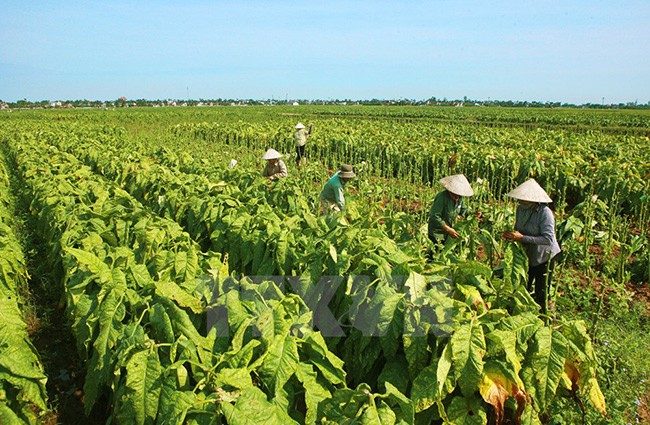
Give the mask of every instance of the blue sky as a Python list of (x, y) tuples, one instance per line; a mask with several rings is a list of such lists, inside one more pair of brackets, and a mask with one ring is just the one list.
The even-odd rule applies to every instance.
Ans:
[(155, 99), (215, 98), (294, 99), (450, 98), (556, 101), (580, 103), (650, 102), (650, 0), (639, 1), (461, 1), (365, 1), (343, 0), (311, 1), (248, 0), (181, 1), (119, 0), (91, 1), (3, 0), (0, 15), (0, 99), (5, 101), (86, 99), (93, 100), (113, 100), (119, 97)]

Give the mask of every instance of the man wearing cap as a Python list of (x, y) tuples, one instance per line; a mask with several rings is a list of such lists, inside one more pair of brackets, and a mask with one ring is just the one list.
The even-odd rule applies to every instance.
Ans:
[(355, 177), (352, 166), (345, 164), (340, 166), (340, 168), (328, 181), (325, 185), (320, 195), (321, 208), (323, 213), (328, 213), (332, 211), (340, 211), (344, 209), (345, 205), (344, 191), (343, 189), (346, 183)]
[(282, 156), (279, 152), (271, 148), (263, 155), (262, 159), (268, 161), (263, 171), (262, 176), (266, 177), (270, 180), (274, 180), (280, 178), (287, 177), (288, 173), (285, 163), (281, 160)]
[(309, 129), (307, 130), (303, 124), (299, 122), (295, 127), (295, 131), (293, 136), (296, 148), (296, 166), (300, 167), (303, 158), (305, 158), (305, 147), (308, 137), (311, 133), (313, 128), (313, 124), (309, 124)]
[(516, 211), (515, 230), (503, 232), (502, 238), (506, 240), (521, 242), (525, 249), (529, 261), (528, 276), (528, 289), (534, 288), (534, 299), (542, 307), (542, 313), (546, 312), (548, 288), (551, 282), (553, 266), (561, 250), (557, 241), (555, 233), (555, 222), (553, 213), (547, 204), (552, 202), (551, 198), (535, 180), (531, 178), (505, 195), (518, 200), (519, 204)]
[(462, 173), (457, 175), (449, 176), (443, 178), (439, 181), (446, 190), (439, 192), (434, 201), (429, 214), (428, 227), (428, 238), (434, 242), (443, 242), (448, 236), (454, 238), (460, 238), (458, 232), (452, 227), (459, 215), (466, 215), (467, 209), (463, 202), (463, 196), (472, 196), (474, 192), (466, 178)]

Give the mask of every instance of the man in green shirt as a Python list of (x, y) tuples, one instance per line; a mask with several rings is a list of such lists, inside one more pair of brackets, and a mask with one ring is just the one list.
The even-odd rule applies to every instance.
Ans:
[(323, 213), (328, 213), (332, 211), (340, 211), (344, 209), (345, 205), (344, 191), (343, 188), (348, 181), (355, 177), (352, 166), (348, 165), (341, 165), (340, 170), (335, 173), (328, 181), (325, 185), (319, 197)]
[(472, 196), (474, 193), (469, 183), (463, 174), (444, 177), (439, 182), (446, 188), (436, 196), (429, 214), (428, 227), (428, 237), (434, 242), (443, 242), (446, 237), (458, 238), (460, 234), (452, 227), (459, 215), (466, 215), (467, 209), (463, 203), (462, 196)]

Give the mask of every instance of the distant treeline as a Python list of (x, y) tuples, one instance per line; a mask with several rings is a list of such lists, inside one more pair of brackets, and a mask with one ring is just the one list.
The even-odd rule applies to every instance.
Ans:
[(99, 100), (52, 100), (30, 101), (25, 99), (14, 102), (4, 102), (0, 100), (1, 109), (26, 108), (112, 108), (135, 107), (198, 106), (234, 106), (257, 105), (368, 105), (400, 106), (411, 105), (419, 106), (488, 107), (572, 108), (607, 109), (650, 109), (650, 101), (644, 105), (633, 102), (613, 104), (597, 103), (576, 104), (557, 102), (497, 100), (474, 100), (466, 98), (450, 100), (433, 97), (424, 100), (408, 99), (380, 99), (362, 100), (340, 99), (321, 99), (309, 100), (305, 99), (289, 100), (268, 99), (264, 100), (256, 99), (170, 99), (159, 100), (137, 99), (127, 99), (121, 96), (120, 99), (103, 101)]

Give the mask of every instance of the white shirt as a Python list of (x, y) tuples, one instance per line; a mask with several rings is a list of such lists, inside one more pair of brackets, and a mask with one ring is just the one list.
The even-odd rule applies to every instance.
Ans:
[(307, 139), (309, 135), (306, 129), (302, 128), (304, 129), (297, 129), (294, 133), (294, 141), (296, 146), (304, 146), (306, 143)]

